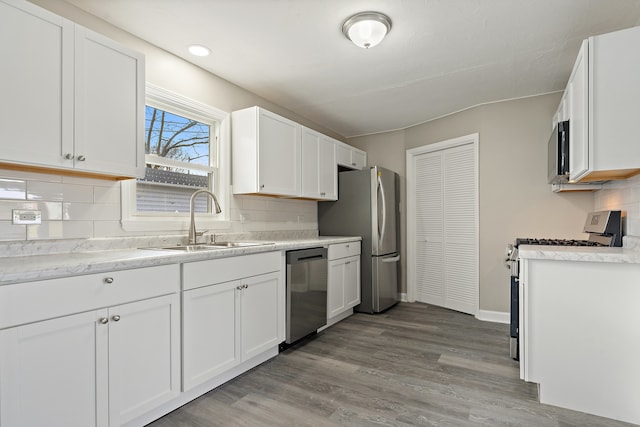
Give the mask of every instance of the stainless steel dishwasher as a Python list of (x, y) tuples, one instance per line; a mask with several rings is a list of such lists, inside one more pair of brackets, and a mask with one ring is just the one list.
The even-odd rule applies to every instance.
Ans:
[(316, 331), (326, 325), (327, 315), (327, 248), (314, 248), (291, 251), (286, 252), (287, 275), (286, 292), (287, 297), (286, 310), (286, 344), (290, 344)]

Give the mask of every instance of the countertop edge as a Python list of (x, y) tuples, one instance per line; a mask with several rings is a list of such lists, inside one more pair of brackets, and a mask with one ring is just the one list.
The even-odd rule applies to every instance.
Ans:
[(554, 246), (520, 245), (518, 249), (518, 256), (522, 259), (545, 260), (610, 263), (640, 263), (640, 251), (634, 248), (616, 247), (576, 247)]
[(223, 258), (276, 251), (284, 251), (358, 241), (362, 240), (360, 236), (322, 236), (308, 239), (275, 241), (271, 244), (248, 247), (218, 249), (211, 251), (188, 253), (164, 250), (153, 250), (146, 248), (109, 250), (89, 252), (75, 252), (71, 253), (0, 258), (0, 286), (29, 282), (112, 271), (123, 270)]

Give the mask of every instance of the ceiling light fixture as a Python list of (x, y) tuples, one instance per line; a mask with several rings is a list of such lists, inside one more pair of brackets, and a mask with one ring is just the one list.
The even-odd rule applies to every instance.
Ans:
[(210, 55), (211, 52), (210, 49), (204, 46), (200, 45), (190, 45), (188, 48), (189, 52), (193, 55), (202, 57)]
[(367, 49), (375, 46), (382, 41), (391, 28), (391, 21), (389, 17), (379, 12), (362, 12), (352, 16), (345, 21), (342, 27), (342, 31), (346, 37), (359, 47)]

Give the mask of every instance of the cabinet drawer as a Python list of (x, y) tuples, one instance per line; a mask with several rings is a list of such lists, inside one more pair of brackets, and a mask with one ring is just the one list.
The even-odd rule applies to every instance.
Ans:
[(351, 256), (358, 255), (361, 253), (360, 246), (360, 241), (355, 241), (351, 242), (337, 244), (333, 244), (329, 246), (328, 253), (328, 259), (330, 260), (348, 257)]
[(281, 270), (283, 261), (281, 252), (279, 251), (216, 259), (187, 263), (183, 264), (183, 289), (186, 290), (214, 284), (221, 283), (262, 274)]
[(0, 286), (0, 329), (4, 328), (110, 306), (167, 294), (179, 291), (180, 268), (178, 264), (110, 272)]

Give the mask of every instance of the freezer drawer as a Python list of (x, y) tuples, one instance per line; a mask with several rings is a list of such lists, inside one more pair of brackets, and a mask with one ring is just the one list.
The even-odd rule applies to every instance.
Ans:
[(398, 287), (398, 268), (400, 257), (397, 252), (389, 255), (374, 257), (372, 259), (372, 277), (371, 286), (372, 300), (371, 298), (372, 308), (371, 312), (381, 312), (397, 303), (399, 298)]

